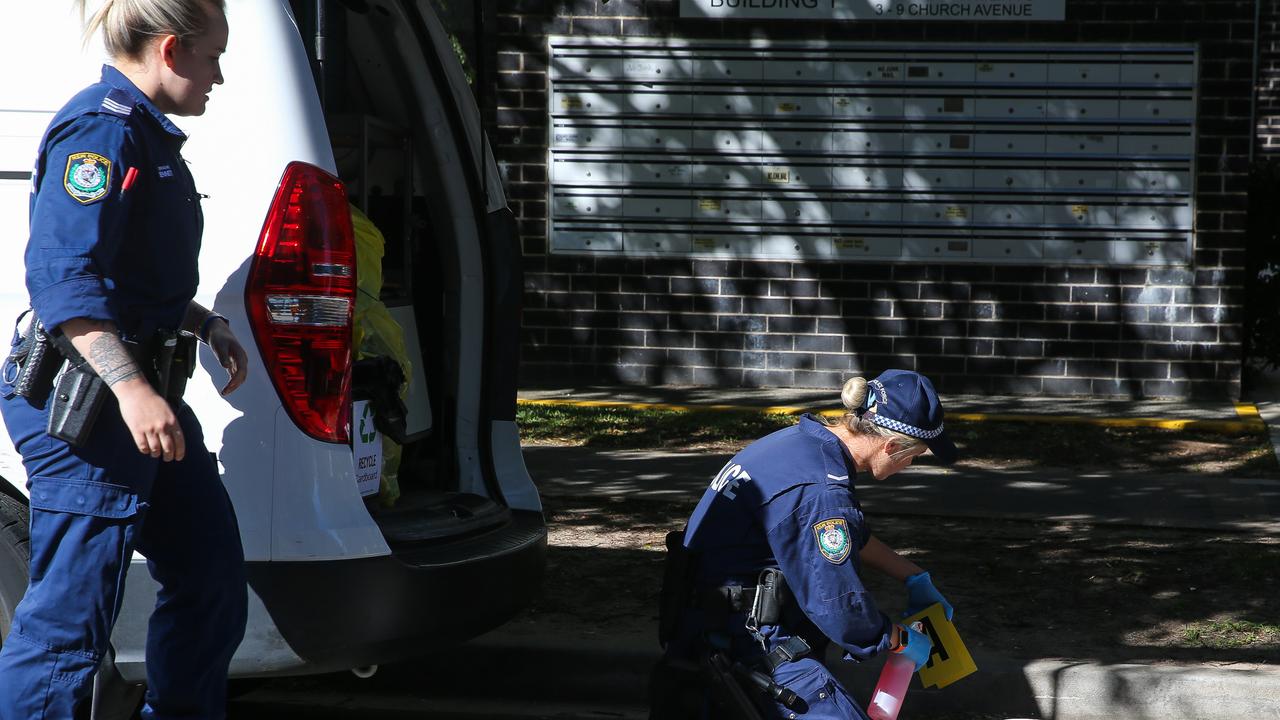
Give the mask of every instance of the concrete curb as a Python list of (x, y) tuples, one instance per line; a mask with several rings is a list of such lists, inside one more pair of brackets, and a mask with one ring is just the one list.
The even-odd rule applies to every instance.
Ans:
[[(1090, 425), (1108, 427), (1141, 427), (1174, 430), (1198, 430), (1231, 434), (1240, 434), (1267, 429), (1255, 406), (1242, 404), (1236, 407), (1240, 420), (1143, 417), (1104, 417), (1055, 414), (950, 413), (947, 419), (964, 422), (1005, 422)], [(812, 411), (825, 416), (841, 416), (844, 411), (835, 409), (815, 410), (810, 407), (783, 405), (762, 406), (723, 404), (678, 404), (658, 402), (639, 402), (627, 400), (581, 400), (538, 398), (518, 398), (517, 404), (529, 406), (555, 406), (585, 408), (610, 408), (640, 410), (665, 410), (679, 412), (738, 412), (768, 414), (797, 415)]]
[[(1145, 720), (1149, 718), (1194, 718), (1200, 720), (1280, 720), (1280, 667), (1264, 665), (1108, 664), (1088, 660), (1044, 659), (1023, 661), (986, 654), (974, 654), (979, 672), (942, 690), (914, 687), (908, 696), (905, 714), (982, 713), (1051, 720)], [(485, 693), (532, 700), (608, 701), (628, 705), (644, 705), (647, 698), (647, 676), (659, 653), (656, 644), (598, 639), (576, 643), (560, 637), (510, 637), (499, 632), (459, 648), (450, 661), (460, 668), (487, 667), (486, 676), (510, 678), (498, 686), (482, 680)], [(859, 702), (866, 702), (879, 674), (880, 662), (859, 666), (828, 659), (828, 663)], [(527, 673), (506, 672), (503, 668), (540, 667), (539, 676), (558, 678), (555, 687), (520, 682)], [(469, 677), (461, 673), (452, 687), (462, 691)]]

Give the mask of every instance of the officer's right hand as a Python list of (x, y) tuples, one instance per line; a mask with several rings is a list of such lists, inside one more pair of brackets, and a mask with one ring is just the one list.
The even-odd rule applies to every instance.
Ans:
[(182, 460), (185, 455), (185, 442), (177, 416), (167, 401), (157, 393), (145, 379), (140, 378), (118, 383), (113, 388), (118, 399), (121, 415), (140, 452), (165, 461)]
[(916, 628), (920, 623), (915, 623), (911, 626), (899, 626), (900, 637), (904, 643), (900, 650), (896, 650), (913, 662), (915, 671), (919, 671), (928, 661), (932, 652), (932, 642), (930, 637)]

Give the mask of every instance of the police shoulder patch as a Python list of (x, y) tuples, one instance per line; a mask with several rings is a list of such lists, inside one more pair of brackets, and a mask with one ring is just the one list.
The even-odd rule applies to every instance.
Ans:
[(89, 204), (106, 196), (110, 190), (112, 161), (104, 156), (90, 152), (72, 153), (68, 158), (67, 170), (64, 179), (64, 186), (70, 196), (82, 204)]
[(813, 529), (819, 552), (825, 559), (834, 564), (840, 564), (848, 557), (851, 551), (851, 541), (847, 521), (843, 518), (830, 518), (814, 524)]

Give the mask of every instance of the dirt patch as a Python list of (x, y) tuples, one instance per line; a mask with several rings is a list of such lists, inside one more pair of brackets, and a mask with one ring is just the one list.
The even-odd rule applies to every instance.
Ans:
[[(957, 611), (956, 625), (970, 649), (1024, 659), (1053, 657), (1118, 662), (1280, 662), (1280, 539), (1179, 530), (1015, 521), (976, 521), (897, 516), (870, 517), (875, 535), (928, 570)], [(604, 636), (653, 635), (665, 532), (682, 527), (693, 505), (619, 499), (545, 498), (550, 534), (549, 566), (542, 599), (515, 623), (571, 624), (582, 631)], [(870, 575), (866, 580), (887, 613), (904, 606), (906, 593), (890, 579)]]

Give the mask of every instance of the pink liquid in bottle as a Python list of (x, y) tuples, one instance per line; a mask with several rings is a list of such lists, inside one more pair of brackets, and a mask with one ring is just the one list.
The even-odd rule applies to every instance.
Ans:
[(888, 659), (883, 669), (873, 693), (871, 701), (867, 709), (870, 720), (895, 720), (899, 713), (914, 671), (914, 662), (900, 654), (892, 654)]

